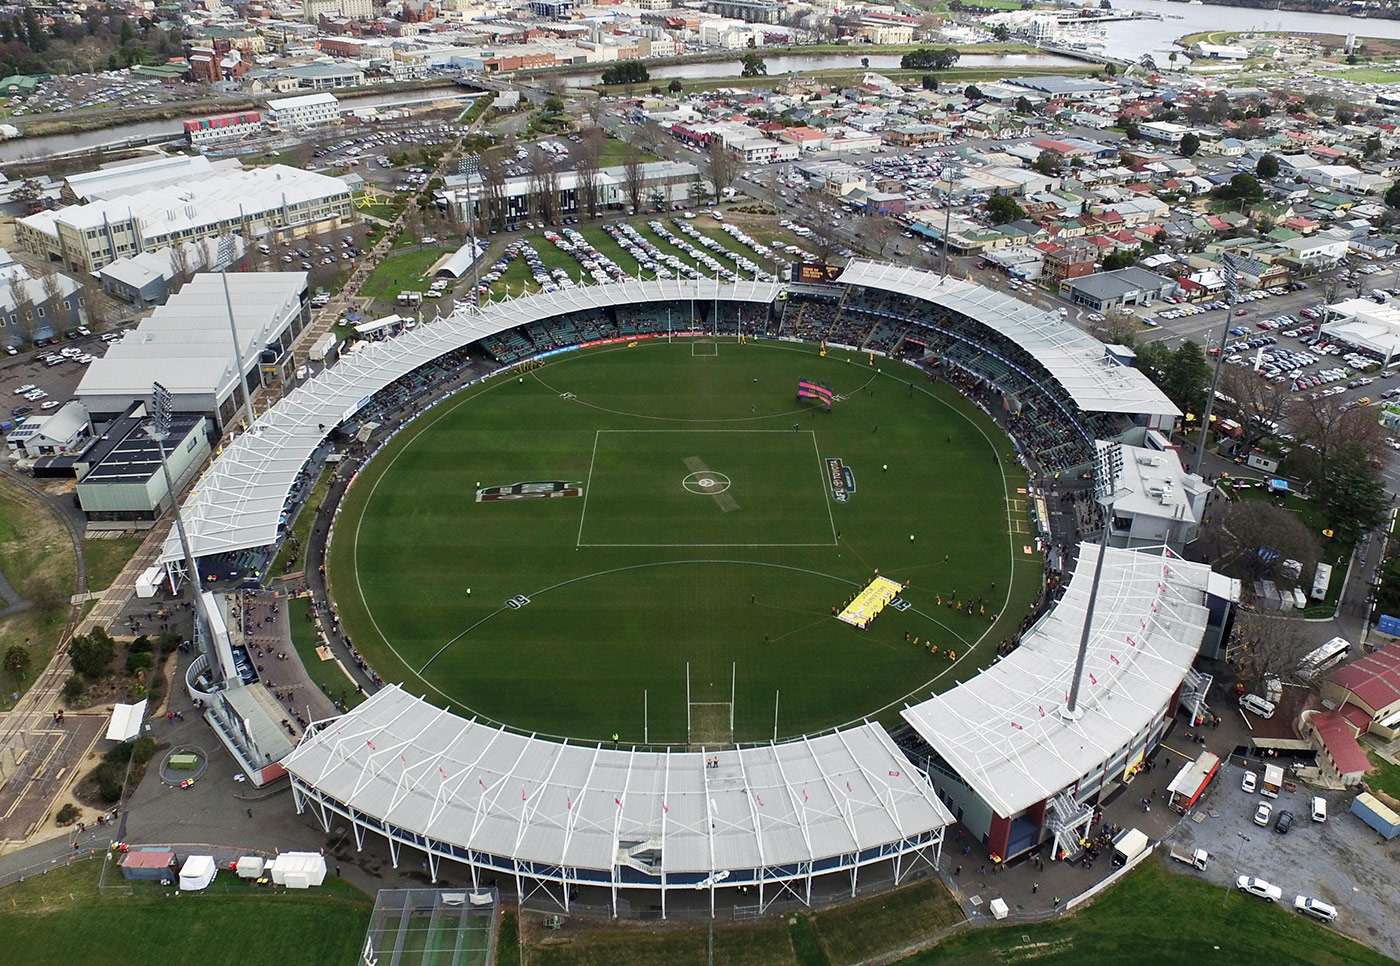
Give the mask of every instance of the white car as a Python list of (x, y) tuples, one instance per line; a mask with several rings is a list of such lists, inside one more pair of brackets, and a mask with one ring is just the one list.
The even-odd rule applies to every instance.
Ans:
[(58, 400), (46, 400), (41, 405), (41, 410), (50, 410), (63, 404)]
[(1267, 802), (1260, 802), (1257, 807), (1253, 817), (1254, 824), (1265, 828), (1269, 825), (1272, 809), (1271, 805)]
[(1325, 922), (1330, 922), (1337, 918), (1338, 913), (1335, 907), (1318, 899), (1298, 895), (1294, 900), (1294, 909), (1299, 912)]
[(1278, 902), (1282, 896), (1281, 888), (1259, 878), (1241, 875), (1236, 878), (1236, 886), (1239, 890), (1263, 899), (1271, 903)]
[(1318, 795), (1311, 798), (1311, 817), (1314, 822), (1326, 822), (1327, 818), (1327, 801)]
[(1241, 784), (1242, 791), (1249, 793), (1256, 792), (1258, 775), (1252, 771), (1246, 771), (1243, 776)]
[(14, 395), (22, 395), (37, 388), (34, 384), (24, 384), (14, 390)]

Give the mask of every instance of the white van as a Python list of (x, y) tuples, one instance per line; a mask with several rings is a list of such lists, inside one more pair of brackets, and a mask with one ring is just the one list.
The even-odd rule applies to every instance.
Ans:
[(1251, 693), (1242, 695), (1239, 701), (1240, 706), (1243, 710), (1253, 713), (1266, 720), (1272, 717), (1276, 709), (1275, 704), (1258, 695)]
[(1295, 897), (1294, 908), (1299, 912), (1325, 922), (1336, 920), (1338, 914), (1336, 908), (1330, 904), (1317, 899), (1299, 895)]
[(1311, 798), (1310, 809), (1312, 821), (1321, 823), (1327, 821), (1327, 803), (1325, 799), (1319, 796), (1315, 796)]

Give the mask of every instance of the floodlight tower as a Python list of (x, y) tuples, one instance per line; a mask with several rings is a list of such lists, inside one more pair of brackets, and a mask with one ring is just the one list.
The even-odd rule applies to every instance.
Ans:
[(172, 409), (171, 394), (160, 382), (152, 382), (152, 410), (145, 431), (150, 438), (157, 443), (164, 479), (170, 499), (176, 527), (195, 596), (202, 592), (202, 583), (184, 524), (179, 501), (170, 474), (165, 443), (171, 432)]
[(1094, 475), (1095, 498), (1102, 507), (1104, 516), (1094, 571), (1068, 700), (1061, 714), (1068, 720), (1077, 720), (1084, 714), (1078, 706), (1079, 691), (1084, 669), (1105, 556), (1108, 547), (1114, 503), (1126, 492), (1116, 489), (1116, 482), (1122, 469), (1123, 459), (1121, 444), (1115, 441), (1107, 444), (1097, 451)]
[(473, 179), (478, 177), (480, 169), (480, 155), (473, 154), (464, 156), (458, 160), (458, 174), (464, 178), (467, 195), (468, 234), (472, 248), (473, 290), (473, 305), (479, 310), (481, 296), (479, 290), (479, 264), (474, 205)]
[(949, 257), (951, 214), (955, 184), (955, 179), (961, 176), (961, 166), (955, 163), (945, 165), (945, 172), (947, 176), (948, 192), (944, 200), (945, 204), (945, 230), (942, 240), (943, 244), (942, 261), (942, 277), (946, 280), (949, 270)]
[(1237, 265), (1233, 254), (1225, 253), (1223, 257), (1224, 273), (1227, 295), (1227, 305), (1225, 322), (1222, 326), (1220, 342), (1217, 348), (1211, 383), (1202, 415), (1200, 434), (1192, 469), (1193, 474), (1199, 475), (1202, 465), (1207, 436), (1210, 429), (1210, 421), (1222, 366), (1225, 355), (1225, 348), (1239, 295), (1239, 283)]
[[(251, 392), (248, 387), (240, 340), (237, 329), (229, 286), (227, 268), (233, 262), (235, 255), (234, 235), (225, 234), (219, 237), (218, 248), (218, 257), (222, 267), (220, 272), (226, 304), (228, 321), (232, 339), (236, 374), (244, 400), (245, 417), (247, 421), (247, 430), (252, 431), (256, 419), (251, 399)], [(167, 391), (166, 395), (167, 403), (169, 397)]]

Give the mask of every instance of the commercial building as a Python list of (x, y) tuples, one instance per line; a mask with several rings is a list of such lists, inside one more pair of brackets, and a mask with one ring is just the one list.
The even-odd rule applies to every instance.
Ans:
[(340, 116), (340, 103), (333, 94), (323, 92), (292, 97), (268, 100), (269, 126), (272, 130), (284, 132), (301, 131), (336, 122)]
[(1077, 305), (1082, 305), (1099, 312), (1130, 305), (1151, 305), (1156, 300), (1171, 294), (1175, 289), (1175, 283), (1170, 279), (1139, 268), (1127, 268), (1119, 270), (1086, 275), (1076, 278), (1068, 278), (1060, 283), (1059, 294)]
[(0, 247), (0, 342), (7, 347), (16, 347), (25, 342), (54, 337), (58, 333), (88, 322), (86, 302), (80, 284), (67, 276), (53, 272), (36, 279), (4, 249)]
[[(145, 430), (149, 420), (145, 401), (133, 403), (123, 414), (103, 428), (101, 436), (72, 461), (79, 505), (91, 528), (149, 528), (172, 506), (171, 492), (166, 485), (159, 446)], [(177, 494), (203, 466), (210, 454), (211, 421), (205, 415), (179, 414), (172, 417), (169, 438), (164, 442), (171, 481)]]
[(333, 17), (337, 15), (351, 20), (368, 20), (373, 17), (374, 12), (371, 0), (303, 0), (302, 5), (305, 23), (319, 23), (319, 18), (324, 15)]
[(1357, 348), (1370, 351), (1387, 360), (1400, 353), (1400, 309), (1392, 302), (1380, 304), (1366, 298), (1353, 298), (1328, 306), (1329, 321), (1322, 326), (1323, 333)]
[(231, 140), (238, 140), (259, 135), (263, 132), (265, 125), (259, 112), (241, 112), (187, 120), (183, 123), (186, 137), (190, 145), (196, 147)]
[(203, 271), (218, 271), (235, 267), (247, 248), (241, 236), (233, 235), (226, 246), (220, 239), (208, 238), (139, 254), (113, 262), (96, 272), (103, 292), (139, 308), (143, 308), (163, 303), (178, 284), (181, 276)]
[(786, 11), (786, 5), (765, 0), (707, 0), (704, 6), (706, 12), (730, 19), (759, 24), (774, 25), (780, 23)]
[(32, 417), (6, 437), (6, 444), (9, 451), (20, 458), (33, 460), (48, 456), (60, 456), (74, 454), (82, 449), (92, 433), (89, 417), (84, 407), (71, 401), (52, 414)]
[[(238, 419), (245, 392), (278, 380), (291, 381), (290, 345), (309, 320), (306, 273), (298, 272), (199, 274), (87, 368), (74, 394), (99, 423), (118, 418), (134, 403), (148, 399), (153, 380), (171, 391), (173, 411), (210, 417), (220, 431)], [(228, 316), (231, 302), (244, 370), (238, 374)]]
[[(1163, 447), (1126, 446), (1122, 447), (1123, 468), (1117, 480), (1119, 495), (1113, 506), (1109, 537), (1111, 546), (1131, 548), (1166, 545), (1179, 553), (1197, 537), (1204, 513), (1206, 499), (1211, 489), (1200, 476), (1186, 471), (1176, 450)], [(1100, 441), (1100, 450), (1109, 444)]]
[(241, 234), (246, 240), (268, 235), (296, 236), (321, 230), (334, 230), (354, 215), (349, 188), (339, 179), (279, 164), (255, 169), (220, 168), (197, 180), (187, 180), (60, 209), (41, 212), (16, 220), (16, 236), (26, 249), (80, 272), (94, 272), (121, 258), (183, 242), (229, 234)]
[[(484, 224), (493, 204), (500, 204), (507, 220), (516, 220), (533, 216), (537, 184), (528, 176), (509, 178), (502, 184), (499, 200), (491, 200), (479, 174), (469, 179), (461, 176), (447, 177), (443, 200), (456, 208), (463, 220), (467, 218), (467, 203), (470, 198), (478, 224)], [(700, 178), (700, 168), (687, 162), (659, 161), (641, 164), (641, 182), (638, 194), (642, 205), (649, 208), (658, 197), (665, 206), (690, 203), (694, 189)], [(597, 188), (600, 207), (609, 211), (631, 206), (625, 167), (619, 166), (601, 169), (597, 172)], [(564, 170), (558, 174), (557, 212), (566, 214), (578, 211), (580, 203), (577, 172)]]

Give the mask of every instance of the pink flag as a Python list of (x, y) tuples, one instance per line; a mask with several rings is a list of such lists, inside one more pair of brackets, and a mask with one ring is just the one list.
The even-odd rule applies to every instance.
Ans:
[(481, 779), (478, 779), (479, 784), (483, 791), (487, 790), (487, 787)]
[(566, 808), (571, 811), (572, 806), (571, 797), (566, 797)]
[(1038, 706), (1039, 713), (1041, 717), (1045, 717), (1046, 714), (1044, 710), (1043, 706)]
[(619, 797), (615, 797), (615, 804), (620, 807), (621, 807), (621, 802)]
[(763, 808), (764, 804), (760, 796), (755, 795), (755, 798), (759, 806)]
[(1024, 730), (1023, 726), (1013, 721), (1010, 723), (1012, 727), (1018, 730)]
[(849, 781), (846, 782), (846, 787), (849, 793), (852, 791), (852, 787)]
[(665, 803), (663, 801), (663, 812), (665, 813), (669, 813), (669, 809)]
[(802, 792), (804, 802), (807, 802), (809, 799), (808, 794), (804, 788)]
[(524, 787), (522, 785), (522, 802), (527, 801), (527, 797), (526, 792)]
[(376, 750), (375, 746), (371, 740), (367, 740), (367, 744), (371, 749), (372, 750)]
[(446, 780), (448, 776), (446, 774), (444, 770), (440, 766), (438, 769), (442, 778)]
[(400, 755), (401, 763), (402, 763), (406, 766), (406, 760), (403, 754)]
[(1096, 677), (1091, 673), (1089, 676), (1092, 683), (1096, 685), (1097, 683)]
[(1119, 659), (1114, 655), (1110, 654), (1110, 659), (1115, 665), (1119, 665), (1120, 663)]
[(901, 773), (897, 770), (893, 770), (888, 772), (890, 777), (899, 777)]

